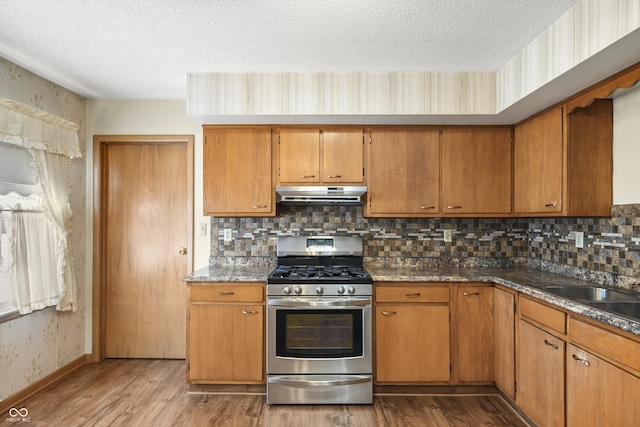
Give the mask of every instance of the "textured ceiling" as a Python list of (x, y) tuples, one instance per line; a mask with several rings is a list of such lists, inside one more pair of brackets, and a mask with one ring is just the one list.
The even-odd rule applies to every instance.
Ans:
[(0, 56), (88, 98), (186, 99), (186, 74), (200, 72), (431, 71), (438, 72), (473, 71), (496, 71), (580, 0), (136, 0), (0, 0)]

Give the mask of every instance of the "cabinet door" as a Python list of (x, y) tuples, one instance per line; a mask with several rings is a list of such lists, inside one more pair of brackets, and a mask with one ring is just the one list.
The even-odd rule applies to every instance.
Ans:
[(527, 121), (515, 127), (514, 142), (514, 213), (562, 213), (563, 193), (563, 107), (558, 107)]
[(494, 381), (494, 344), (493, 313), (494, 309), (493, 296), (494, 287), (459, 286), (457, 294), (457, 319), (458, 341), (458, 373), (460, 382), (489, 382)]
[(275, 197), (272, 182), (272, 159), (271, 130), (266, 128), (226, 128), (204, 127), (203, 178), (204, 214), (219, 216), (272, 216), (276, 214), (273, 203)]
[(565, 342), (520, 319), (519, 326), (518, 365), (517, 386), (517, 404), (537, 425), (551, 427), (564, 425), (564, 364)]
[(317, 183), (321, 182), (320, 171), (320, 129), (280, 129), (279, 150), (279, 179), (280, 183)]
[(443, 213), (448, 214), (466, 214), (470, 213), (489, 214), (511, 214), (512, 176), (512, 159), (511, 128), (474, 128), (452, 129), (446, 128), (443, 133)]
[(567, 427), (610, 426), (637, 426), (640, 422), (640, 379), (572, 345), (568, 345), (566, 361), (567, 372), (566, 399)]
[(376, 309), (376, 382), (445, 382), (450, 380), (449, 317), (449, 306), (443, 306), (410, 304), (406, 305), (397, 305), (379, 304)]
[(506, 395), (515, 401), (515, 294), (496, 288), (494, 288), (494, 360), (495, 380), (496, 384)]
[(364, 153), (363, 132), (361, 128), (354, 130), (350, 130), (332, 131), (324, 130), (322, 138), (323, 151), (322, 168), (322, 181), (326, 183), (356, 183), (361, 184), (364, 180)]
[(408, 216), (434, 215), (440, 213), (440, 132), (435, 129), (373, 129), (370, 148), (370, 163), (368, 179), (369, 214), (380, 216), (391, 215)]
[(189, 345), (188, 376), (189, 382), (199, 383), (259, 383), (264, 380), (263, 355), (264, 344), (263, 340), (264, 332), (263, 323), (264, 311), (262, 305), (241, 305), (191, 304), (189, 310)]

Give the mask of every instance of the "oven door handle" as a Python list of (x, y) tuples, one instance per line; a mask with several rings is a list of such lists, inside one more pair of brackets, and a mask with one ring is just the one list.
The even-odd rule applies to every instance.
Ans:
[(350, 376), (352, 377), (335, 380), (302, 380), (283, 377), (268, 378), (268, 383), (275, 384), (284, 384), (300, 388), (323, 387), (337, 386), (359, 384), (372, 382), (372, 378), (369, 376)]
[(360, 300), (353, 299), (345, 300), (297, 300), (268, 298), (267, 303), (270, 306), (297, 307), (330, 307), (334, 306), (345, 307), (356, 306), (354, 307), (371, 306), (372, 302), (371, 298), (364, 298)]

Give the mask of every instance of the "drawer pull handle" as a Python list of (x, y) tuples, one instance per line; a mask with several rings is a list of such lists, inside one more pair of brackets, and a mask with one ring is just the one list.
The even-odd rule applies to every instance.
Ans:
[(447, 206), (448, 209), (460, 209), (463, 207), (461, 206)]
[(590, 362), (587, 360), (580, 358), (574, 354), (572, 356), (573, 359), (582, 364), (585, 366), (590, 366)]
[(301, 178), (306, 179), (311, 178), (315, 178), (315, 175), (302, 175)]
[(545, 204), (545, 207), (557, 207), (557, 203), (553, 202), (555, 203), (551, 203)]
[(384, 316), (392, 316), (397, 314), (397, 312), (395, 311), (383, 311), (380, 313)]
[(463, 295), (468, 297), (472, 297), (479, 296), (479, 292), (475, 292), (471, 293), (464, 292), (464, 294)]
[(555, 350), (558, 350), (558, 346), (555, 344), (551, 343), (545, 339), (544, 342), (547, 346), (549, 346)]
[(267, 207), (267, 205), (253, 205), (253, 209), (262, 209)]
[(421, 296), (421, 294), (419, 293), (406, 293), (405, 296), (409, 298), (416, 298)]
[(421, 206), (420, 209), (423, 210), (430, 210), (435, 209), (435, 206)]
[(333, 179), (338, 178), (342, 178), (342, 176), (340, 175), (328, 175), (327, 178)]
[(219, 290), (218, 295), (223, 296), (235, 295), (234, 294), (234, 292), (226, 292), (220, 291)]
[(242, 312), (243, 315), (251, 315), (258, 314), (258, 311), (252, 310), (254, 311), (250, 311), (244, 310)]

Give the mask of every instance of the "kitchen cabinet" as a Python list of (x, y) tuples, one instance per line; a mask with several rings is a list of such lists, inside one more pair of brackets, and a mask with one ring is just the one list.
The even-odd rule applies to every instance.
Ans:
[(371, 130), (370, 141), (368, 148), (369, 171), (368, 182), (368, 202), (365, 208), (365, 215), (371, 217), (409, 217), (432, 216), (440, 214), (441, 210), (440, 179), (440, 130), (432, 128), (421, 128), (413, 127), (391, 128), (375, 128)]
[(400, 286), (392, 284), (378, 283), (375, 287), (376, 298), (375, 335), (375, 375), (377, 383), (399, 383), (446, 382), (450, 381), (450, 351), (449, 286), (404, 285)]
[(521, 319), (519, 325), (517, 391), (517, 405), (539, 426), (564, 426), (564, 363), (565, 345), (564, 341)]
[(351, 184), (363, 184), (365, 179), (364, 174), (364, 134), (361, 128), (322, 129), (312, 128), (284, 128), (279, 130), (279, 183), (283, 185), (302, 184), (314, 185)]
[(241, 127), (203, 126), (204, 141), (203, 150), (203, 197), (204, 215), (223, 217), (236, 217), (275, 216), (275, 195), (272, 172), (272, 146), (271, 129), (266, 127)]
[(519, 300), (520, 310), (520, 319), (518, 325), (517, 385), (516, 401), (519, 406), (537, 425), (546, 426), (563, 426), (565, 414), (565, 390), (564, 377), (566, 314), (562, 311), (527, 297), (520, 296)]
[(490, 383), (494, 381), (494, 288), (489, 285), (458, 285), (457, 290), (457, 305), (456, 309), (457, 317), (458, 378), (460, 383)]
[(640, 424), (640, 379), (605, 361), (573, 345), (568, 345), (566, 360), (566, 399), (567, 427), (609, 426), (613, 427), (636, 426)]
[(209, 283), (207, 284), (190, 284), (188, 288), (187, 368), (187, 382), (206, 384), (261, 384), (265, 381), (264, 348), (264, 286), (253, 283)]
[(514, 134), (514, 212), (516, 216), (610, 216), (612, 200), (612, 135), (613, 131), (612, 100), (596, 100), (587, 107), (575, 109), (571, 114), (567, 114), (565, 106), (558, 106), (517, 125)]
[(512, 129), (505, 127), (476, 127), (472, 128), (444, 128), (443, 133), (443, 158), (442, 162), (443, 182), (443, 214), (461, 216), (469, 214), (478, 215), (507, 216), (512, 213)]
[(496, 385), (509, 397), (515, 401), (515, 325), (516, 305), (515, 303), (517, 295), (515, 291), (504, 289), (496, 286), (493, 293), (494, 301), (493, 329), (494, 331), (494, 375)]

